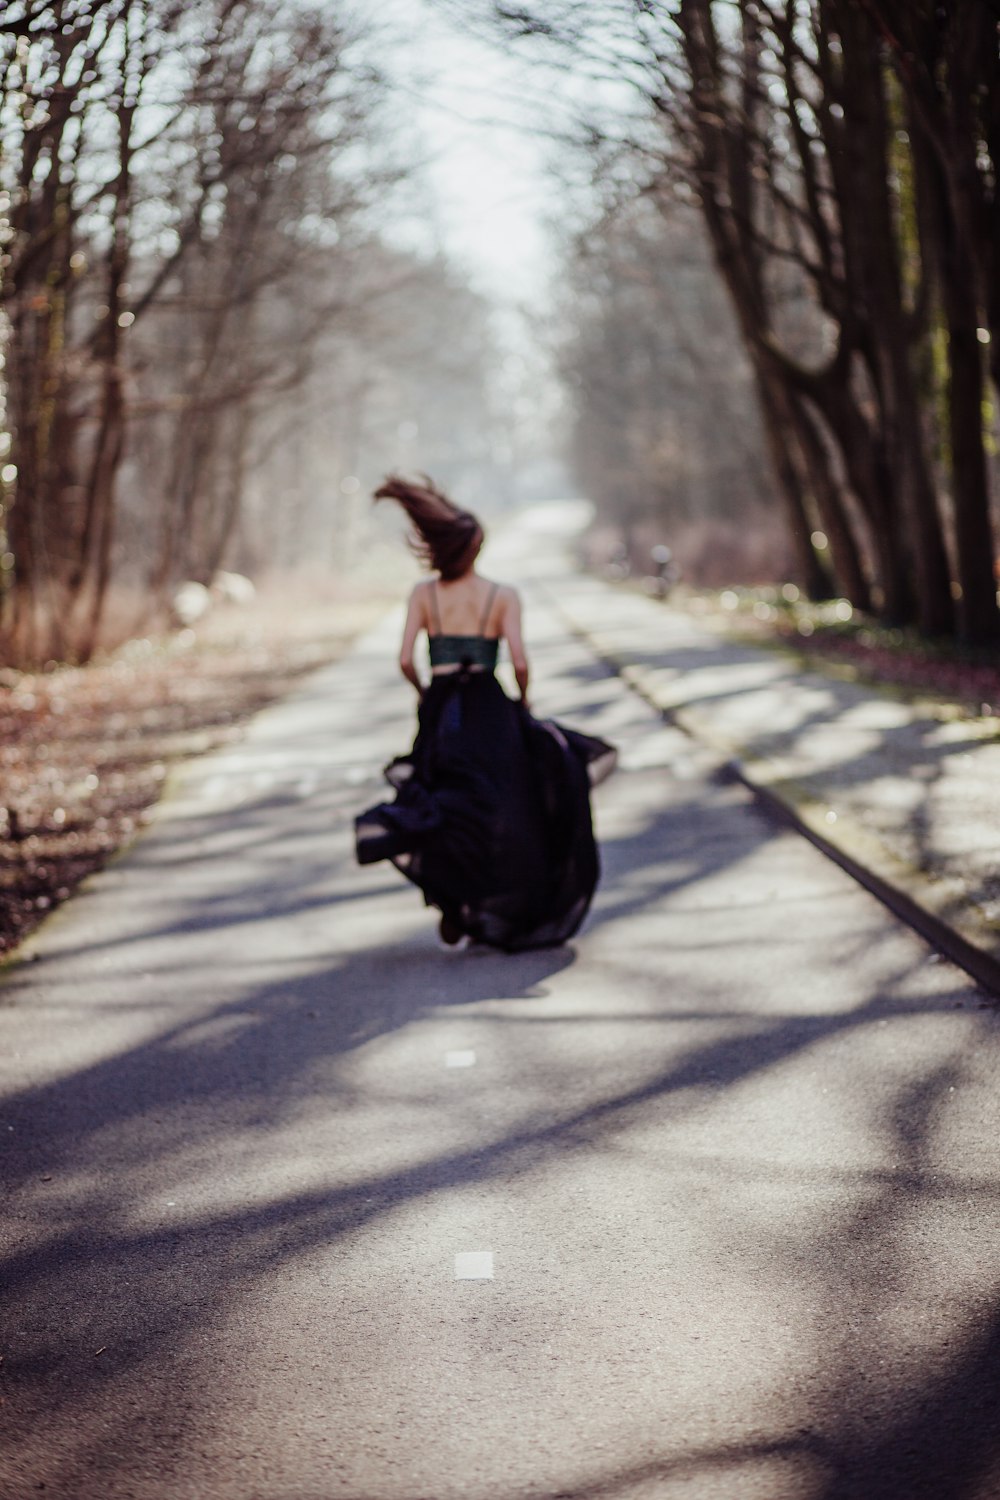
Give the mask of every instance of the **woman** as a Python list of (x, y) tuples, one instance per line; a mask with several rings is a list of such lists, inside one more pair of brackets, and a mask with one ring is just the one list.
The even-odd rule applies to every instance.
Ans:
[[(455, 506), (428, 480), (418, 485), (392, 475), (374, 496), (396, 500), (412, 520), (412, 548), (437, 576), (416, 585), (410, 597), (400, 653), (400, 670), (419, 693), (418, 732), (411, 753), (392, 762), (385, 772), (396, 799), (369, 809), (356, 820), (357, 856), (364, 865), (387, 857), (423, 891), (426, 902), (441, 911), (440, 938), (449, 947), (475, 940), (510, 952), (560, 943), (575, 933), (588, 909), (599, 873), (589, 807), (589, 767), (610, 768), (615, 752), (603, 742), (533, 718), (528, 709), (529, 667), (522, 640), (520, 602), (516, 590), (481, 577), (475, 566), (485, 535), (475, 516)], [(500, 640), (506, 641), (520, 695), (519, 702), (507, 697), (494, 675)], [(414, 647), (422, 630), (428, 637), (432, 678), (425, 688), (414, 664)]]

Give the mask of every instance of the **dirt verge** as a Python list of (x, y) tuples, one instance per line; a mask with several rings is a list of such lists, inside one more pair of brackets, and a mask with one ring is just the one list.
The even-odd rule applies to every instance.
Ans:
[(89, 666), (29, 674), (0, 670), (0, 956), (9, 956), (49, 912), (133, 836), (160, 795), (170, 763), (238, 739), (248, 718), (282, 696), (300, 676), (339, 657), (388, 604), (385, 594), (353, 593), (344, 586), (332, 597), (297, 598), (292, 610), (283, 592), (263, 597), (247, 608), (223, 607), (195, 626), (158, 639), (139, 639)]

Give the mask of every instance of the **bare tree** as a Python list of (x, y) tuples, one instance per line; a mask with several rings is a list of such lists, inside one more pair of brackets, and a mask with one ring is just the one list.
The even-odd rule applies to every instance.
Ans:
[[(938, 635), (955, 629), (965, 641), (989, 641), (999, 634), (982, 407), (985, 346), (996, 310), (997, 47), (995, 18), (987, 6), (938, 6), (927, 0), (685, 0), (654, 4), (614, 0), (586, 9), (555, 0), (544, 7), (498, 5), (494, 10), (511, 35), (570, 54), (580, 67), (627, 82), (642, 110), (627, 122), (637, 164), (664, 191), (683, 186), (698, 202), (757, 382), (764, 427), (805, 581), (817, 586), (809, 554), (810, 516), (820, 516), (837, 585), (858, 605)], [(591, 136), (607, 133), (607, 114), (591, 121)]]
[(746, 533), (763, 522), (771, 500), (771, 483), (756, 420), (752, 369), (734, 345), (736, 337), (731, 310), (715, 275), (704, 234), (694, 209), (642, 196), (613, 206), (580, 232), (567, 249), (568, 267), (561, 307), (560, 365), (574, 414), (570, 444), (576, 473), (604, 519), (630, 533), (657, 534), (660, 540), (697, 535), (707, 519)]
[(305, 380), (316, 340), (327, 322), (343, 314), (343, 301), (324, 267), (380, 180), (372, 168), (372, 121), (381, 86), (336, 7), (316, 7), (299, 0), (96, 0), (86, 4), (16, 0), (4, 10), (0, 39), (0, 162), (7, 464), (2, 623), (7, 648), (19, 661), (91, 654), (115, 564), (122, 466), (138, 431), (138, 453), (159, 458), (141, 475), (144, 545), (155, 539), (147, 601), (165, 597), (178, 576), (211, 574), (237, 521), (257, 408)]

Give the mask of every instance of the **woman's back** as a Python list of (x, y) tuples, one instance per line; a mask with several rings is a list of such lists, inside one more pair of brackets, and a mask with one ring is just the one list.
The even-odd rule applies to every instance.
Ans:
[(511, 591), (476, 573), (470, 573), (453, 581), (431, 580), (419, 586), (425, 591), (424, 623), (429, 634), (466, 637), (479, 635), (494, 639), (502, 634), (506, 606)]

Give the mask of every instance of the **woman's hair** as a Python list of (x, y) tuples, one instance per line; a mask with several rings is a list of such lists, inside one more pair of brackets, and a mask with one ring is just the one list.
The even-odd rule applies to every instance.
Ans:
[(390, 498), (396, 500), (406, 512), (414, 528), (410, 538), (411, 548), (425, 565), (437, 571), (443, 580), (457, 579), (472, 567), (485, 539), (483, 529), (474, 514), (456, 507), (425, 474), (418, 485), (397, 475), (389, 475), (374, 495), (375, 500)]

